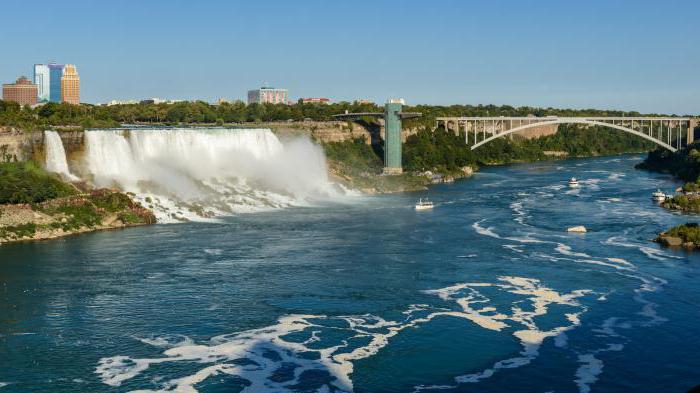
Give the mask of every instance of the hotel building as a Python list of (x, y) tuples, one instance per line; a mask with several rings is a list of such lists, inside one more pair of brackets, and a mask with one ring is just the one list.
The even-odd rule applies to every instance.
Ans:
[(13, 101), (18, 103), (21, 105), (33, 105), (37, 104), (38, 89), (36, 84), (33, 84), (30, 80), (23, 76), (18, 78), (14, 84), (3, 84), (2, 93), (2, 99), (5, 101)]
[(248, 104), (256, 103), (260, 104), (265, 103), (270, 103), (275, 104), (284, 103), (286, 104), (288, 100), (288, 89), (279, 89), (271, 87), (262, 87), (255, 90), (248, 91)]
[(68, 64), (64, 66), (61, 82), (61, 101), (64, 102), (77, 105), (80, 104), (80, 79), (76, 68), (73, 64)]

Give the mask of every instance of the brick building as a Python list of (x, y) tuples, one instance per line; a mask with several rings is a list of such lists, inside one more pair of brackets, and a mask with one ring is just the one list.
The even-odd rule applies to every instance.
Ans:
[(23, 76), (16, 80), (16, 82), (12, 84), (3, 84), (2, 95), (4, 101), (11, 101), (19, 103), (21, 105), (33, 105), (37, 104), (38, 91), (38, 87), (27, 78)]

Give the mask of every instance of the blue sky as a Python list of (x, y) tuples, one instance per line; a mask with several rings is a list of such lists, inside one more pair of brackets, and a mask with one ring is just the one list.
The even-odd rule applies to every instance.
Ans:
[(50, 60), (77, 64), (82, 82), (82, 100), (88, 102), (156, 97), (213, 101), (220, 97), (243, 100), (246, 90), (265, 84), (288, 88), (291, 98), (323, 96), (338, 100), (367, 98), (383, 103), (388, 97), (403, 97), (411, 104), (500, 104), (581, 108), (606, 108), (682, 114), (700, 114), (700, 1), (593, 0), (589, 1), (449, 1), (445, 0), (365, 1), (262, 1), (137, 1), (3, 0), (0, 6), (3, 21), (0, 25), (0, 80), (6, 83), (23, 74), (30, 75), (33, 64)]

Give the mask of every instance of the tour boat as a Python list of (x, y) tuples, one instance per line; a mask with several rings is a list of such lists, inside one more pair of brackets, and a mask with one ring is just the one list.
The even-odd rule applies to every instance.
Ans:
[(433, 208), (434, 207), (433, 202), (432, 202), (428, 200), (424, 200), (420, 198), (418, 203), (416, 203), (415, 208), (415, 210), (428, 210)]
[(656, 202), (664, 202), (667, 197), (661, 190), (657, 190), (656, 192), (652, 193), (652, 200)]
[(575, 177), (572, 177), (568, 182), (568, 186), (574, 188), (579, 187), (579, 183)]

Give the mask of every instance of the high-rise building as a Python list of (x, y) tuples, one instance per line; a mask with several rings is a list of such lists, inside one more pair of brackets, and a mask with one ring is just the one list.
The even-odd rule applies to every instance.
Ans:
[(63, 71), (64, 65), (51, 63), (52, 64), (48, 64), (49, 74), (49, 102), (61, 102), (62, 96), (62, 84), (61, 80), (63, 75)]
[(63, 69), (63, 74), (61, 80), (61, 101), (76, 105), (80, 104), (80, 79), (76, 67), (71, 64), (67, 64)]
[(4, 101), (13, 101), (18, 103), (21, 105), (36, 105), (38, 93), (37, 85), (32, 83), (28, 78), (23, 76), (18, 78), (14, 84), (3, 84), (2, 95)]
[(38, 102), (48, 102), (50, 89), (49, 82), (50, 79), (48, 66), (44, 64), (34, 64), (34, 71), (33, 80), (35, 85), (36, 83), (38, 90)]
[(270, 103), (274, 104), (283, 103), (287, 103), (288, 95), (288, 89), (279, 89), (271, 87), (262, 87), (255, 90), (248, 91), (248, 104), (256, 103), (260, 104), (265, 103)]

